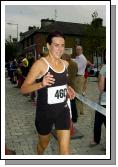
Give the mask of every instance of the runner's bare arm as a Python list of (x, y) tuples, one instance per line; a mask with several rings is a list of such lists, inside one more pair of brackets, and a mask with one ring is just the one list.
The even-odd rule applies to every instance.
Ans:
[(52, 75), (49, 74), (51, 73), (46, 74), (43, 78), (42, 82), (36, 83), (35, 84), (36, 79), (40, 76), (44, 76), (42, 75), (45, 74), (47, 67), (47, 66), (44, 62), (43, 60), (37, 60), (33, 65), (30, 70), (21, 88), (21, 93), (23, 93), (23, 94), (32, 92), (42, 88), (48, 85), (50, 85), (54, 83), (54, 79)]

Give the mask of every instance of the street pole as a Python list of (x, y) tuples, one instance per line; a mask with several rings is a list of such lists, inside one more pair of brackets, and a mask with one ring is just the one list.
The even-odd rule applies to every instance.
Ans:
[(17, 43), (18, 41), (18, 23), (17, 25)]

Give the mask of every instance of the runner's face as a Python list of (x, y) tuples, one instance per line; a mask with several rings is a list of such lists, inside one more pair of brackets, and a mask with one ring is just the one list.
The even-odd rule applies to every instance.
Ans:
[(61, 58), (61, 57), (64, 52), (65, 43), (64, 38), (60, 37), (54, 37), (53, 36), (51, 45), (49, 45), (49, 52), (56, 58)]

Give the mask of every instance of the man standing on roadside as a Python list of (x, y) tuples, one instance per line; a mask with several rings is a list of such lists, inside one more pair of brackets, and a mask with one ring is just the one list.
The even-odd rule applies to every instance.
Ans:
[[(78, 65), (78, 70), (75, 84), (75, 88), (76, 92), (80, 94), (81, 96), (83, 93), (83, 87), (85, 79), (84, 74), (85, 74), (85, 70), (87, 65), (92, 65), (93, 67), (93, 65), (90, 61), (89, 62), (83, 54), (83, 50), (82, 46), (78, 45), (76, 47), (76, 55), (77, 55), (75, 59), (75, 61)], [(84, 114), (83, 107), (83, 103), (79, 100), (77, 100), (76, 103), (77, 108), (80, 114)]]

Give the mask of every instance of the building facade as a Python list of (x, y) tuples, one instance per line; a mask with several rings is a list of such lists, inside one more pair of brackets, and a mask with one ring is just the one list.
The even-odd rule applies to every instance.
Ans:
[(75, 52), (75, 48), (77, 44), (79, 44), (83, 46), (85, 56), (91, 61), (94, 63), (98, 63), (98, 59), (100, 64), (102, 61), (102, 56), (103, 52), (106, 47), (106, 27), (102, 27), (102, 19), (98, 18), (97, 19), (92, 21), (90, 25), (88, 24), (72, 23), (68, 22), (64, 22), (46, 19), (42, 19), (41, 22), (41, 28), (35, 27), (29, 27), (28, 31), (24, 33), (20, 33), (20, 43), (21, 47), (20, 54), (23, 55), (31, 55), (37, 59), (40, 55), (45, 54), (47, 53), (46, 42), (47, 35), (51, 32), (56, 30), (62, 32), (65, 36), (65, 52), (69, 54), (71, 54), (72, 58), (74, 58), (76, 54)]

